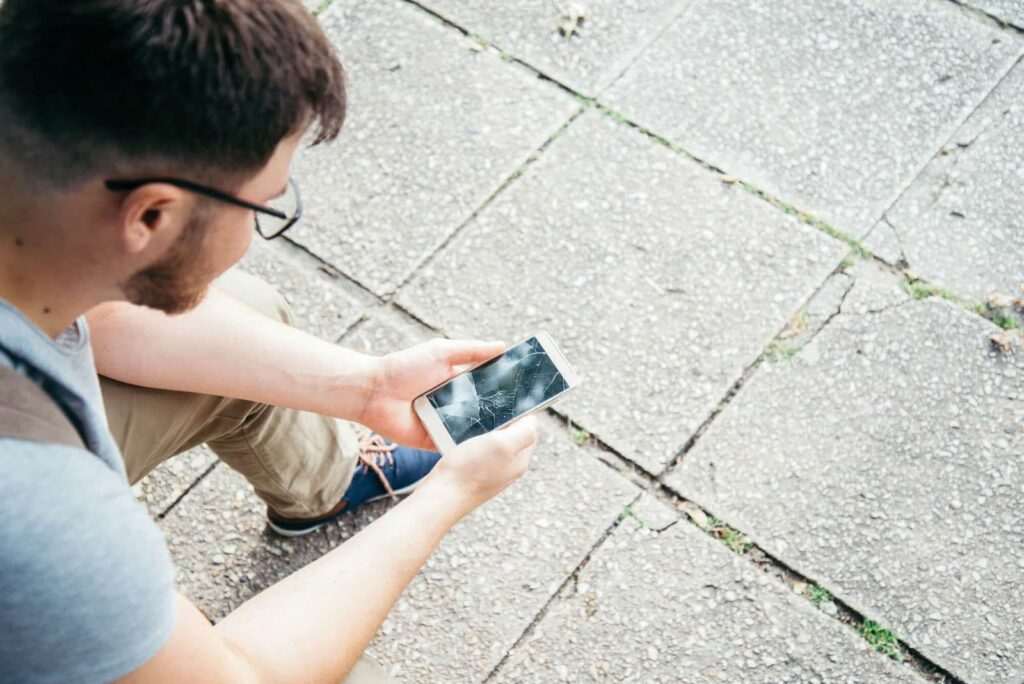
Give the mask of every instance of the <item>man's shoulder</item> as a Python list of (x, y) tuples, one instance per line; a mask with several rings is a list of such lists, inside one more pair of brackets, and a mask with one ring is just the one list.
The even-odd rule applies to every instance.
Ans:
[(29, 682), (37, 679), (28, 673), (50, 672), (57, 679), (112, 679), (129, 671), (149, 657), (166, 639), (174, 624), (173, 568), (161, 532), (122, 478), (87, 450), (0, 437), (0, 463), (5, 475), (0, 481), (0, 619), (9, 633), (0, 643), (0, 671), (25, 673)]
[(0, 465), (5, 475), (0, 481), (0, 524), (6, 521), (8, 515), (16, 515), (15, 505), (31, 505), (35, 501), (44, 502), (63, 501), (68, 505), (88, 505), (112, 494), (131, 491), (123, 477), (95, 455), (84, 448), (33, 440), (0, 436)]
[(103, 547), (109, 553), (128, 544), (136, 545), (136, 550), (158, 549), (166, 556), (163, 536), (142, 505), (136, 501), (125, 479), (88, 450), (76, 447), (0, 437), (0, 466), (5, 474), (0, 480), (0, 545), (4, 551), (0, 558), (6, 557), (11, 545), (20, 547), (26, 552), (41, 551), (59, 553), (56, 549), (33, 549), (28, 540), (64, 539), (80, 557), (88, 555), (90, 548)]

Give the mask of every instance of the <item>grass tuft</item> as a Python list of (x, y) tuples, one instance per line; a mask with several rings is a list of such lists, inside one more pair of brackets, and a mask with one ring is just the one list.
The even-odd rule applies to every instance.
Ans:
[(720, 538), (727, 547), (735, 553), (739, 555), (746, 555), (754, 545), (747, 536), (736, 530), (731, 528), (727, 528), (722, 531)]
[(591, 436), (589, 432), (583, 428), (578, 426), (570, 425), (569, 430), (570, 438), (575, 445), (582, 447), (589, 440)]
[(1008, 331), (1018, 329), (1018, 323), (1014, 317), (1000, 311), (993, 311), (990, 315), (993, 323), (994, 323), (1004, 330)]
[(859, 630), (861, 635), (876, 651), (893, 659), (899, 661), (903, 661), (903, 655), (896, 635), (890, 630), (881, 626), (877, 622), (870, 620), (865, 620)]
[(765, 349), (765, 357), (770, 361), (778, 361), (790, 359), (800, 351), (800, 346), (791, 343), (784, 340), (776, 339), (771, 342)]
[(819, 607), (826, 603), (831, 602), (833, 597), (827, 589), (817, 585), (812, 585), (808, 591), (808, 596), (815, 605)]

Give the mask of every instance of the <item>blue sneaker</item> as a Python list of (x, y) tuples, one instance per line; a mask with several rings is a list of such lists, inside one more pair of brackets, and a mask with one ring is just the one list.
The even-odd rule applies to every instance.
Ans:
[(415, 449), (387, 442), (382, 436), (371, 433), (360, 441), (359, 462), (351, 482), (337, 506), (321, 516), (308, 519), (283, 518), (268, 508), (268, 525), (278, 534), (288, 537), (302, 536), (312, 532), (338, 517), (343, 513), (352, 511), (364, 504), (389, 497), (396, 501), (398, 496), (412, 492), (430, 472), (441, 456), (437, 452)]

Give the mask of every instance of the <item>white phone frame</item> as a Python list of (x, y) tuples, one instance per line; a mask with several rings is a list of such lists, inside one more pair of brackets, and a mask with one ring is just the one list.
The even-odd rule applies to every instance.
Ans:
[[(427, 399), (427, 395), (462, 375), (468, 373), (502, 355), (505, 351), (454, 376), (435, 386), (415, 399), (412, 406), (440, 452), (445, 455), (457, 446), (441, 419)], [(557, 400), (562, 398), (577, 388), (582, 382), (579, 376), (566, 359), (564, 355), (546, 331), (540, 331), (523, 338), (506, 349), (511, 349), (533, 338), (537, 339), (567, 384), (567, 389), (544, 401), (511, 421), (495, 429), (500, 429), (514, 421), (545, 408)]]

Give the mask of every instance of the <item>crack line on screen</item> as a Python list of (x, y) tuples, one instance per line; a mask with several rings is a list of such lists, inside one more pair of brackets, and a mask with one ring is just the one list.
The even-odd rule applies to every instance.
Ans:
[(528, 411), (566, 389), (567, 385), (548, 355), (534, 338), (510, 350), (493, 362), (455, 379), (432, 395), (431, 401), (456, 444), (497, 428)]

